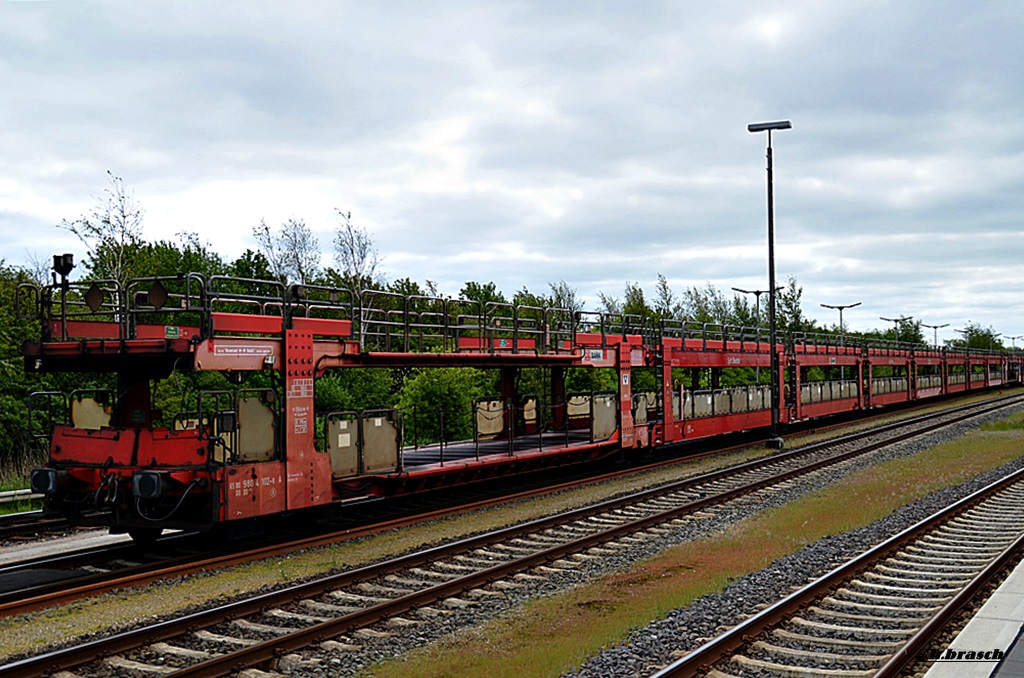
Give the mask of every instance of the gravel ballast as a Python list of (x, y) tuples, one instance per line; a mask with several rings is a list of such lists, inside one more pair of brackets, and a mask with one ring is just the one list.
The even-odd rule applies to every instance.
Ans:
[[(579, 561), (579, 565), (549, 571), (543, 576), (517, 577), (511, 586), (467, 593), (458, 600), (410, 615), (407, 619), (327, 642), (318, 649), (281, 659), (276, 669), (284, 674), (304, 676), (355, 676), (376, 664), (445, 638), (459, 637), (485, 621), (516, 612), (524, 602), (542, 596), (560, 593), (610, 574), (621, 573), (671, 547), (722, 532), (766, 508), (780, 507), (806, 494), (824, 488), (848, 474), (886, 460), (908, 456), (969, 433), (986, 421), (1006, 417), (1008, 409), (916, 439), (786, 484), (784, 489), (760, 494), (755, 500), (737, 500), (654, 538), (621, 540), (614, 549), (605, 549), (600, 557)], [(1013, 469), (1024, 466), (1024, 458), (898, 510), (870, 526), (818, 542), (730, 585), (723, 593), (705, 596), (630, 634), (623, 643), (595, 656), (566, 676), (622, 676), (645, 675), (699, 645), (723, 626), (732, 626), (761, 607), (770, 604), (852, 556)]]
[[(778, 559), (767, 568), (738, 580), (721, 593), (702, 596), (688, 607), (674, 610), (664, 618), (635, 631), (621, 644), (596, 655), (577, 670), (563, 675), (581, 678), (648, 675), (715, 636), (718, 629), (733, 626), (758, 608), (769, 605), (785, 597), (794, 590), (824, 575), (834, 567), (915, 524), (964, 497), (1024, 467), (1024, 457), (955, 486), (939, 491), (912, 503), (865, 527), (821, 540), (794, 554)], [(983, 422), (1006, 417), (1006, 412), (992, 415), (910, 442), (897, 445), (877, 457), (877, 461), (906, 456), (954, 439), (978, 428)]]
[[(279, 667), (292, 675), (314, 676), (355, 675), (368, 667), (506, 613), (531, 598), (561, 592), (572, 587), (630, 567), (670, 547), (722, 531), (763, 509), (781, 506), (808, 493), (822, 489), (850, 473), (887, 460), (908, 456), (967, 434), (987, 421), (1005, 418), (1006, 409), (903, 443), (793, 483), (784, 490), (771, 493), (766, 501), (735, 502), (707, 517), (692, 521), (657, 540), (621, 545), (601, 559), (587, 560), (578, 567), (548, 574), (544, 579), (518, 579), (516, 588), (503, 590), (503, 595), (466, 595), (467, 606), (447, 609), (435, 616), (417, 618), (418, 624), (341, 640), (350, 647), (339, 653), (328, 649), (304, 655), (302, 663), (287, 663)], [(722, 627), (730, 627), (761, 608), (776, 601), (848, 559), (921, 520), (940, 509), (1024, 465), (1023, 458), (915, 502), (866, 527), (820, 541), (772, 563), (769, 567), (733, 582), (723, 593), (703, 596), (688, 607), (672, 610), (667, 616), (631, 633), (623, 643), (599, 653), (566, 677), (644, 676), (703, 643)]]

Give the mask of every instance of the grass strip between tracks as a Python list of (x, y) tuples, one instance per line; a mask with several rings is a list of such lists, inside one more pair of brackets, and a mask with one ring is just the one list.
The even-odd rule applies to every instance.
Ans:
[(921, 497), (961, 482), (1024, 455), (1024, 413), (1013, 417), (910, 457), (893, 460), (853, 474), (823, 490), (814, 492), (785, 506), (761, 512), (719, 535), (677, 546), (648, 561), (563, 594), (537, 599), (515, 612), (400, 659), (371, 669), (370, 675), (388, 678), (478, 676), (503, 677), (556, 676), (574, 667), (599, 650), (623, 640), (629, 632), (705, 594), (719, 592), (733, 580), (767, 567), (772, 561), (825, 537), (862, 527)]

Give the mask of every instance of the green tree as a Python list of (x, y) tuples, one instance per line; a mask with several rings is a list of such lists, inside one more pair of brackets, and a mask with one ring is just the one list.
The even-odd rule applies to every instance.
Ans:
[(682, 310), (682, 304), (675, 294), (672, 290), (665, 276), (659, 273), (656, 288), (656, 297), (654, 309), (658, 317), (662, 319), (681, 319), (683, 315)]
[(197, 234), (182, 232), (178, 234), (179, 243), (170, 241), (144, 242), (137, 245), (132, 254), (133, 267), (138, 273), (135, 277), (170, 276), (186, 273), (199, 273), (207, 277), (225, 273), (226, 267), (220, 256), (211, 250), (209, 244), (202, 242)]
[(777, 303), (777, 328), (782, 332), (812, 332), (817, 330), (815, 321), (804, 316), (801, 303), (803, 290), (797, 283), (795, 277), (789, 275), (787, 285), (776, 295)]
[(733, 304), (721, 291), (709, 282), (703, 287), (695, 286), (687, 289), (683, 294), (682, 307), (686, 319), (699, 323), (733, 324), (732, 312)]
[(576, 288), (571, 286), (563, 280), (556, 283), (549, 283), (549, 287), (551, 291), (550, 304), (551, 308), (563, 309), (575, 312), (583, 310), (584, 304), (582, 300), (578, 297)]
[(177, 267), (176, 273), (198, 272), (208, 276), (226, 274), (227, 266), (219, 254), (213, 251), (209, 242), (202, 241), (197, 233), (184, 231), (177, 234), (182, 244), (181, 246), (173, 246), (169, 243), (163, 243), (178, 250), (179, 256), (178, 262), (174, 262)]
[(385, 288), (387, 291), (408, 297), (419, 296), (428, 296), (425, 290), (416, 282), (407, 277), (388, 282)]
[(460, 291), (459, 296), (462, 299), (478, 302), (483, 309), (487, 303), (508, 303), (508, 301), (501, 291), (497, 289), (495, 282), (490, 282), (483, 284), (473, 281), (467, 281)]
[[(927, 344), (923, 331), (921, 321), (912, 319), (901, 324), (899, 336), (900, 336), (900, 341), (908, 343)], [(999, 348), (998, 343), (994, 348)]]
[(227, 274), (236, 277), (263, 280), (268, 280), (274, 277), (269, 263), (265, 255), (261, 252), (247, 249), (242, 255), (228, 265), (226, 270)]
[(407, 440), (414, 439), (421, 445), (436, 442), (443, 438), (447, 441), (472, 439), (473, 433), (473, 404), (476, 399), (486, 394), (491, 385), (487, 376), (480, 370), (469, 368), (434, 368), (417, 370), (405, 380), (399, 395), (398, 406), (403, 413)]
[(571, 367), (566, 369), (565, 387), (567, 393), (580, 392), (586, 393), (591, 392), (616, 391), (618, 387), (618, 372), (609, 368), (589, 368)]
[[(30, 434), (27, 393), (36, 390), (52, 390), (63, 380), (64, 375), (26, 374), (22, 346), (26, 339), (39, 340), (40, 326), (38, 321), (20, 318), (16, 306), (16, 296), (19, 285), (36, 283), (29, 272), (9, 265), (0, 259), (0, 467), (0, 479), (7, 481), (17, 480), (33, 466), (45, 459), (45, 451)], [(34, 313), (35, 295), (23, 289), (19, 299), (22, 305), (20, 315), (28, 316)]]
[(627, 281), (625, 287), (624, 298), (622, 306), (622, 314), (628, 315), (638, 316), (642, 318), (654, 318), (656, 314), (647, 302), (642, 288), (639, 283), (634, 283)]
[(732, 324), (742, 327), (755, 328), (763, 326), (764, 318), (764, 309), (758, 309), (758, 303), (750, 303), (748, 299), (742, 295), (738, 294), (733, 296), (730, 318)]
[[(234, 391), (239, 385), (231, 383), (222, 372), (179, 370), (175, 369), (167, 378), (155, 380), (152, 390), (152, 401), (155, 414), (154, 421), (156, 425), (172, 427), (177, 416), (185, 419), (196, 418), (199, 409), (198, 404), (200, 392), (225, 390)], [(246, 386), (258, 386), (253, 383), (247, 383)], [(205, 401), (203, 409), (207, 409)]]
[(653, 318), (657, 315), (647, 302), (642, 288), (639, 283), (626, 281), (623, 300), (606, 294), (600, 290), (598, 294), (603, 312), (612, 315), (625, 315), (638, 316), (644, 318)]
[(391, 407), (395, 398), (392, 392), (393, 380), (389, 370), (381, 368), (344, 368), (331, 370), (316, 380), (315, 389), (316, 411), (325, 413), (335, 411), (359, 411)]
[[(551, 307), (551, 301), (543, 295), (538, 295), (530, 292), (525, 286), (513, 296), (512, 302), (517, 308), (517, 316), (520, 329), (538, 331), (542, 326), (545, 320), (544, 309)], [(538, 335), (535, 339), (540, 343), (544, 342), (542, 337)], [(531, 387), (531, 391), (538, 392), (535, 387)]]
[(622, 313), (622, 303), (619, 298), (610, 295), (606, 295), (603, 291), (599, 291), (598, 295), (600, 302), (601, 312), (612, 315), (618, 315)]
[(983, 326), (979, 323), (968, 321), (963, 330), (957, 330), (962, 337), (946, 341), (947, 346), (962, 348), (1002, 350), (1004, 347), (997, 334), (991, 326)]
[(551, 300), (543, 295), (538, 295), (530, 292), (525, 286), (515, 294), (512, 300), (512, 304), (518, 306), (528, 306), (536, 308), (547, 308), (551, 306)]

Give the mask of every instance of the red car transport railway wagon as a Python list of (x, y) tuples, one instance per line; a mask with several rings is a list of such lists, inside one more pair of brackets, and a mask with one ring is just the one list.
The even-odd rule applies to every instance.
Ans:
[[(202, 529), (369, 497), (386, 497), (578, 463), (732, 432), (769, 427), (771, 416), (771, 351), (778, 352), (780, 420), (782, 424), (1020, 382), (1022, 353), (945, 349), (891, 342), (864, 343), (835, 335), (798, 335), (772, 347), (764, 330), (525, 306), (340, 289), (196, 274), (133, 280), (122, 286), (113, 281), (68, 281), (69, 267), (52, 286), (18, 288), (19, 314), (40, 321), (41, 339), (24, 343), (27, 371), (116, 375), (116, 388), (37, 393), (30, 395), (30, 426), (49, 442), (49, 463), (31, 473), (32, 488), (45, 495), (46, 510), (144, 538), (164, 528)], [(420, 443), (396, 410), (318, 412), (314, 404), (318, 381), (330, 370), (448, 367), (494, 369), (500, 376), (500, 393), (474, 402), (472, 440)], [(163, 384), (208, 371), (226, 374), (217, 389), (201, 390), (174, 416), (154, 409), (154, 394)], [(604, 392), (566, 392), (568, 370), (605, 370), (615, 388)], [(544, 393), (517, 394), (517, 372), (540, 368)], [(723, 387), (724, 377), (743, 372), (755, 383)]]

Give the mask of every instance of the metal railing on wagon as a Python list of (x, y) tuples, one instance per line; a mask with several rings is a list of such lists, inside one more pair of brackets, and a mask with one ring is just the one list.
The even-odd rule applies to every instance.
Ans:
[(566, 309), (517, 305), (499, 302), (483, 303), (471, 300), (400, 294), (381, 290), (363, 290), (359, 300), (357, 333), (364, 350), (411, 352), (444, 352), (473, 351), (544, 354), (570, 352), (575, 335), (574, 313)]
[[(124, 288), (115, 280), (102, 280), (64, 281), (41, 287), (33, 283), (20, 283), (16, 289), (15, 298), (16, 315), (19, 319), (42, 321), (42, 340), (65, 341), (75, 336), (69, 330), (69, 326), (84, 327), (78, 321), (103, 321), (103, 325), (96, 324), (97, 338), (121, 339), (127, 336)], [(112, 333), (107, 327), (112, 323), (116, 328)]]

